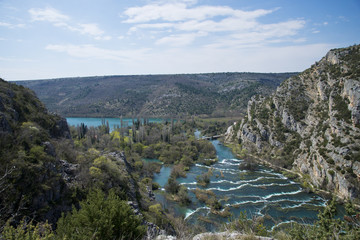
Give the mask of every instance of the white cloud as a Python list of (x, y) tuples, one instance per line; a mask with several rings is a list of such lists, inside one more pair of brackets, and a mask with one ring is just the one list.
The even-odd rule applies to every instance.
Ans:
[(307, 69), (315, 62), (325, 55), (327, 51), (336, 46), (325, 44), (300, 45), (283, 47), (271, 47), (258, 45), (252, 47), (231, 49), (229, 48), (200, 48), (194, 49), (190, 52), (182, 49), (171, 49), (160, 51), (151, 55), (151, 59), (146, 59), (142, 60), (147, 64), (141, 65), (142, 73), (173, 73), (226, 72), (239, 72), (243, 71), (258, 72), (282, 72), (301, 71)]
[(46, 46), (46, 49), (58, 52), (64, 52), (73, 57), (90, 59), (104, 60), (108, 60), (123, 61), (131, 59), (141, 59), (144, 55), (148, 49), (125, 50), (111, 50), (97, 47), (89, 44), (85, 45), (75, 45), (71, 44), (63, 45), (50, 45), (52, 44)]
[(104, 31), (99, 28), (97, 24), (79, 24), (78, 27), (79, 25), (78, 31), (82, 33), (83, 34), (87, 34), (95, 36), (99, 36), (103, 35)]
[(238, 18), (245, 19), (253, 19), (267, 14), (272, 12), (274, 10), (265, 10), (261, 9), (253, 11), (245, 11), (232, 9), (231, 7), (225, 6), (207, 6), (205, 5), (192, 8), (188, 8), (188, 5), (183, 3), (169, 3), (167, 4), (151, 4), (140, 7), (135, 7), (129, 8), (123, 13), (129, 18), (124, 21), (126, 23), (142, 23), (156, 20), (171, 21), (202, 20), (215, 17), (224, 16), (234, 16)]
[(198, 32), (200, 33), (181, 34), (175, 35), (171, 35), (160, 39), (156, 41), (156, 44), (160, 45), (163, 44), (170, 45), (175, 47), (179, 47), (183, 46), (188, 45), (194, 41), (197, 37), (202, 37), (207, 35), (207, 34), (203, 32)]
[(31, 16), (32, 21), (46, 21), (54, 23), (63, 23), (69, 20), (70, 18), (69, 16), (62, 14), (57, 10), (53, 8), (48, 8), (50, 7), (43, 9), (37, 9), (33, 8), (29, 10), (29, 12)]
[(128, 17), (122, 22), (134, 25), (127, 31), (130, 35), (136, 32), (158, 30), (166, 30), (170, 33), (166, 36), (160, 36), (159, 39), (155, 39), (155, 44), (164, 44), (173, 46), (180, 45), (184, 46), (193, 43), (195, 39), (202, 36), (199, 32), (208, 34), (207, 45), (224, 47), (226, 43), (231, 45), (229, 47), (258, 43), (268, 44), (287, 40), (291, 36), (295, 36), (307, 23), (303, 20), (291, 20), (273, 23), (261, 23), (259, 18), (270, 14), (278, 10), (277, 8), (269, 10), (263, 9), (258, 9), (246, 11), (225, 6), (206, 6), (208, 5), (193, 6), (182, 1), (171, 1), (164, 3), (151, 3), (143, 6), (128, 8), (123, 14)]
[(53, 8), (37, 9), (29, 9), (29, 11), (32, 21), (44, 21), (52, 23), (55, 27), (61, 27), (74, 32), (77, 32), (84, 35), (88, 35), (93, 37), (97, 40), (110, 40), (112, 36), (104, 36), (104, 31), (99, 28), (98, 24), (94, 23), (77, 23), (72, 21), (70, 17), (61, 13), (57, 10)]
[(6, 27), (11, 29), (16, 28), (20, 28), (25, 27), (25, 24), (14, 24), (6, 22), (0, 22), (0, 27)]

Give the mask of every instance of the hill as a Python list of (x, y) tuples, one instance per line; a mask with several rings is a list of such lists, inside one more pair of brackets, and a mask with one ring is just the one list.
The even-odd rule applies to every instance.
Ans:
[(191, 115), (236, 116), (245, 112), (247, 101), (255, 94), (269, 95), (283, 81), (296, 73), (211, 73), (207, 74), (150, 75), (86, 77), (28, 81), (18, 81), (17, 83), (33, 90), (50, 111), (55, 112), (63, 116), (92, 117), (112, 117), (141, 115), (151, 117)]
[(0, 227), (2, 227), (5, 221), (11, 217), (17, 220), (23, 216), (28, 216), (37, 220), (42, 220), (47, 219), (52, 223), (60, 216), (60, 212), (71, 208), (72, 201), (63, 197), (69, 193), (64, 180), (59, 175), (62, 169), (62, 165), (56, 153), (58, 149), (54, 147), (58, 141), (67, 142), (70, 137), (70, 132), (65, 119), (48, 113), (44, 105), (39, 100), (31, 90), (15, 84), (6, 82), (0, 79), (0, 168)]
[(300, 74), (292, 77), (283, 82), (272, 95), (267, 97), (255, 96), (248, 103), (247, 114), (245, 118), (229, 128), (227, 132), (227, 141), (240, 143), (242, 152), (257, 156), (274, 165), (294, 170), (302, 174), (303, 178), (309, 184), (336, 194), (345, 199), (358, 200), (360, 195), (360, 75), (359, 67), (360, 63), (360, 44), (346, 48), (330, 50), (322, 59)]
[[(150, 204), (157, 204), (150, 196), (151, 191), (138, 179), (133, 177), (143, 175), (139, 169), (135, 169), (132, 156), (129, 149), (126, 154), (130, 157), (131, 163), (127, 161), (123, 148), (119, 148), (119, 139), (115, 138), (110, 145), (109, 129), (103, 126), (98, 128), (89, 127), (82, 130), (84, 134), (78, 137), (77, 133), (81, 129), (69, 128), (65, 119), (57, 115), (48, 112), (44, 105), (36, 96), (32, 90), (0, 79), (0, 216), (0, 239), (22, 239), (27, 234), (38, 234), (37, 237), (45, 235), (57, 228), (57, 239), (66, 239), (71, 235), (71, 239), (107, 239), (111, 238), (122, 239), (136, 239), (132, 234), (152, 236), (158, 235), (161, 229), (153, 223), (146, 220), (142, 213), (147, 214), (145, 218), (153, 220), (155, 213), (147, 213)], [(160, 226), (170, 232), (174, 232), (169, 222), (164, 220)], [(164, 213), (156, 212), (158, 218), (165, 218)], [(84, 217), (85, 210), (90, 217)], [(82, 214), (82, 218), (77, 218), (77, 214)], [(54, 239), (54, 235), (49, 234), (50, 239)], [(149, 175), (153, 171), (148, 170)]]

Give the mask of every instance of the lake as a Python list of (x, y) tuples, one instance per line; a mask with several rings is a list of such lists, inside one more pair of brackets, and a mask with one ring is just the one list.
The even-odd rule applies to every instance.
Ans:
[[(76, 126), (81, 124), (82, 123), (83, 123), (89, 127), (94, 127), (101, 126), (102, 122), (102, 118), (84, 118), (68, 117), (70, 118), (66, 118), (68, 125), (72, 126)], [(120, 118), (103, 118), (104, 120), (109, 122), (110, 131), (112, 131), (118, 126), (120, 126), (121, 122), (120, 123)], [(123, 126), (132, 126), (133, 119), (129, 118), (123, 118)], [(149, 122), (152, 123), (159, 123), (165, 121), (165, 119), (157, 118), (149, 118)], [(135, 117), (134, 121), (138, 120)]]

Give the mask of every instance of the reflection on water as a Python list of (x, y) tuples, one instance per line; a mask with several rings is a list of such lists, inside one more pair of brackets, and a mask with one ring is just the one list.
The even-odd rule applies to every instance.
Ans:
[(164, 188), (171, 173), (172, 167), (168, 166), (163, 166), (160, 171), (159, 173), (155, 173), (154, 176), (153, 181), (158, 183), (162, 188)]
[[(210, 210), (205, 204), (198, 201), (191, 190), (198, 188), (210, 190), (214, 192), (224, 207), (229, 207), (233, 219), (238, 217), (240, 213), (246, 211), (248, 217), (257, 216), (268, 216), (265, 221), (265, 225), (270, 228), (282, 222), (301, 221), (299, 222), (311, 223), (317, 219), (318, 211), (323, 209), (325, 205), (325, 200), (315, 194), (311, 194), (304, 192), (299, 184), (288, 179), (281, 174), (276, 172), (269, 168), (260, 165), (256, 171), (239, 170), (239, 165), (243, 161), (234, 157), (230, 149), (222, 145), (216, 140), (212, 141), (217, 152), (218, 162), (211, 167), (200, 164), (193, 166), (187, 174), (187, 178), (178, 178), (179, 183), (185, 186), (189, 189), (189, 195), (192, 201), (191, 205), (187, 207), (181, 207), (176, 203), (168, 201), (161, 193), (157, 193), (156, 198), (163, 206), (179, 215), (184, 216), (189, 223), (202, 225), (209, 231), (217, 230), (222, 224), (228, 221), (228, 217), (224, 218), (214, 214)], [(208, 171), (210, 167), (213, 171), (213, 175), (210, 180), (210, 184), (205, 188), (196, 184), (196, 176)], [(155, 174), (154, 181), (164, 187), (171, 172), (171, 167), (164, 166), (159, 174)], [(206, 218), (206, 221), (200, 220)]]

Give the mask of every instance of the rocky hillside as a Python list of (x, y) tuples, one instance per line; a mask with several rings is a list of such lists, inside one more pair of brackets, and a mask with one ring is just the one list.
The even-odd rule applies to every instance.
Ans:
[[(28, 223), (31, 219), (38, 223), (47, 221), (54, 226), (63, 213), (69, 212), (73, 205), (79, 207), (79, 201), (85, 198), (90, 190), (95, 188), (103, 190), (106, 194), (110, 189), (127, 202), (139, 216), (146, 206), (154, 202), (150, 195), (151, 191), (140, 187), (131, 174), (136, 174), (134, 168), (126, 159), (124, 153), (115, 150), (101, 151), (91, 148), (87, 150), (77, 150), (71, 136), (66, 120), (60, 116), (49, 113), (41, 102), (30, 89), (0, 79), (0, 213), (0, 239), (6, 221), (15, 226), (22, 220)], [(147, 236), (149, 237), (159, 234), (160, 228), (154, 224), (143, 219), (141, 224), (147, 226)], [(100, 138), (101, 132), (95, 132), (96, 137)], [(90, 131), (99, 131), (94, 128)]]
[(249, 153), (257, 156), (275, 165), (295, 170), (303, 175), (304, 179), (316, 187), (335, 193), (342, 198), (359, 199), (360, 194), (360, 62), (360, 45), (331, 50), (318, 62), (305, 71), (284, 81), (270, 97), (255, 96), (248, 103), (247, 113), (246, 117), (229, 128), (226, 134), (226, 141), (241, 143), (242, 153)]
[(72, 202), (66, 196), (69, 192), (64, 180), (60, 177), (65, 168), (57, 155), (54, 144), (59, 141), (69, 141), (70, 135), (66, 120), (56, 115), (49, 114), (44, 106), (36, 97), (32, 91), (21, 86), (0, 80), (0, 163), (1, 167), (0, 172), (0, 227), (3, 226), (4, 222), (11, 217), (16, 221), (25, 216), (39, 220), (46, 219), (53, 223), (60, 215), (60, 211), (71, 209)]
[(187, 74), (165, 75), (119, 76), (88, 77), (30, 81), (22, 81), (17, 83), (32, 89), (45, 104), (50, 111), (59, 113), (63, 116), (79, 116), (106, 117), (132, 116), (140, 114), (144, 116), (162, 116), (197, 115), (226, 116), (233, 115), (238, 116), (246, 111), (246, 104), (251, 97), (256, 94), (268, 95), (273, 92), (280, 83), (295, 73), (268, 74), (264, 73), (212, 73), (210, 74)]

